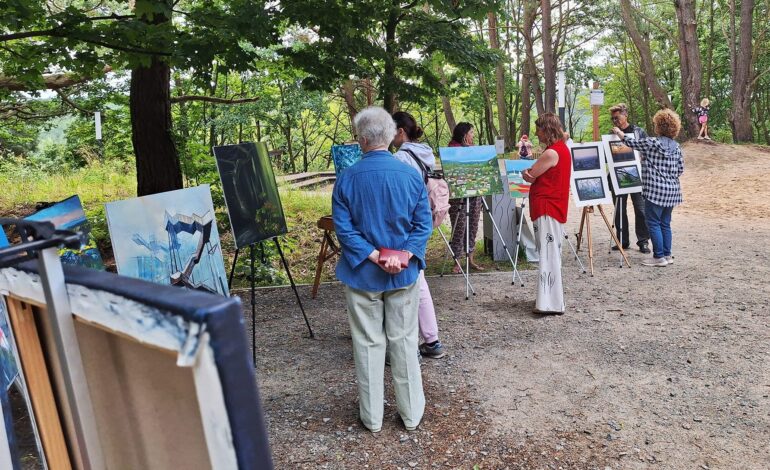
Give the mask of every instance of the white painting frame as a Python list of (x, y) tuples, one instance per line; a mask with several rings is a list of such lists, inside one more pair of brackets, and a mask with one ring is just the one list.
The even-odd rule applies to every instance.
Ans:
[[(625, 146), (631, 152), (613, 152), (613, 147), (622, 142), (615, 134), (609, 135), (602, 135), (602, 142), (604, 146), (606, 161), (613, 187), (615, 195), (624, 195), (642, 192), (641, 167), (641, 156), (639, 152), (629, 147)], [(634, 178), (632, 180), (624, 178), (622, 182), (618, 176), (617, 168), (627, 168), (635, 165), (638, 179)], [(635, 138), (634, 134), (628, 133), (625, 138), (630, 139)], [(622, 176), (633, 172), (621, 171)], [(615, 155), (621, 155), (616, 159)], [(633, 158), (629, 157), (633, 153)]]
[(574, 202), (576, 207), (582, 207), (606, 204), (612, 204), (612, 197), (606, 175), (606, 161), (604, 153), (604, 146), (602, 142), (586, 142), (570, 146), (570, 159), (571, 169), (570, 184)]

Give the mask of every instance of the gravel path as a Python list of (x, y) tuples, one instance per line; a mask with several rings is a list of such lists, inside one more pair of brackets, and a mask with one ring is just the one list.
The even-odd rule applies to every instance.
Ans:
[[(564, 316), (543, 318), (532, 316), (535, 270), (522, 273), (526, 287), (511, 286), (509, 273), (473, 275), (478, 296), (465, 302), (462, 277), (429, 278), (439, 317), (440, 334), (450, 353), (447, 358), (422, 362), (428, 408), (419, 431), (407, 434), (396, 412), (390, 387), (383, 431), (373, 436), (358, 423), (352, 353), (341, 285), (323, 285), (317, 300), (309, 300), (309, 287), (300, 290), (318, 339), (309, 340), (289, 288), (259, 290), (257, 301), (257, 369), (276, 468), (533, 468), (690, 468), (697, 469), (770, 468), (770, 248), (770, 184), (770, 153), (751, 147), (687, 144), (687, 168), (683, 182), (686, 204), (673, 212), (675, 265), (664, 268), (643, 268), (639, 251), (630, 252), (632, 268), (618, 268), (618, 254), (609, 252), (609, 235), (598, 217), (593, 219), (596, 276), (582, 274), (565, 246), (565, 281), (568, 312)], [(580, 212), (572, 208), (568, 230), (573, 234)]]

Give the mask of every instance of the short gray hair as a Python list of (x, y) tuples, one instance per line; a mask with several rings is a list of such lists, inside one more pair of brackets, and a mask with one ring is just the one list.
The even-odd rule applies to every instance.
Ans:
[(381, 107), (372, 106), (366, 108), (357, 114), (354, 119), (354, 126), (358, 138), (364, 137), (370, 147), (376, 147), (389, 146), (396, 134), (397, 130), (394, 122), (390, 114)]

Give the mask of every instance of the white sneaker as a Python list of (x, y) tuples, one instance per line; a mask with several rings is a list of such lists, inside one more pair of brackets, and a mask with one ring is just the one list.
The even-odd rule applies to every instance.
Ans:
[(657, 258), (652, 258), (642, 262), (643, 266), (660, 267), (664, 267), (668, 265), (669, 263), (665, 257)]
[(666, 256), (665, 258), (668, 264), (673, 264), (674, 262), (673, 256)]

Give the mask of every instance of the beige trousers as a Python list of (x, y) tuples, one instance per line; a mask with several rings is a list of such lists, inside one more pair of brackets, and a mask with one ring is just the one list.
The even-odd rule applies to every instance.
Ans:
[(367, 428), (374, 432), (381, 430), (384, 410), (384, 375), (386, 346), (389, 342), (390, 361), (397, 407), (405, 426), (414, 427), (420, 423), (424, 412), (425, 405), (420, 366), (417, 354), (418, 346), (418, 312), (420, 289), (416, 282), (407, 287), (385, 292), (371, 292), (354, 289), (346, 286), (345, 290), (348, 309), (359, 394), (359, 405), (360, 419)]

